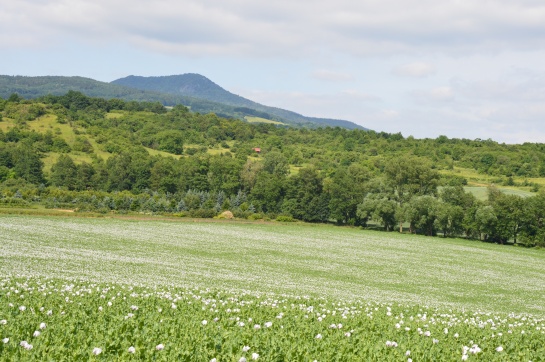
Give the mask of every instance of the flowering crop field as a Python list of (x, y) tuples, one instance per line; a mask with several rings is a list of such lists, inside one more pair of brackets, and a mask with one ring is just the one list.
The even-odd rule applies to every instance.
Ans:
[(449, 361), (453, 360), (510, 361), (545, 361), (545, 255), (543, 251), (476, 243), (472, 241), (420, 237), (317, 225), (297, 225), (196, 222), (15, 216), (0, 216), (0, 361), (86, 361), (90, 360), (223, 361)]

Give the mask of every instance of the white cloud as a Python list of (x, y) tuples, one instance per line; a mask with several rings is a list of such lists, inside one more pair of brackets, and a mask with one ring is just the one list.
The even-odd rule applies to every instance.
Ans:
[(427, 90), (417, 90), (410, 92), (411, 95), (416, 102), (422, 104), (429, 104), (436, 105), (438, 102), (443, 103), (453, 101), (455, 97), (455, 94), (452, 88), (448, 86), (443, 86), (437, 87)]
[(388, 109), (380, 112), (380, 116), (387, 119), (395, 118), (399, 117), (399, 112), (395, 110)]
[(64, 36), (82, 37), (83, 41), (94, 38), (104, 42), (130, 41), (135, 46), (193, 55), (220, 54), (247, 56), (303, 56), (316, 55), (323, 51), (340, 51), (352, 55), (429, 51), (446, 53), (503, 51), (507, 49), (528, 49), (542, 45), (545, 38), (545, 4), (539, 1), (514, 1), (497, 0), (482, 2), (464, 0), (440, 2), (427, 0), (384, 0), (380, 2), (356, 2), (349, 0), (252, 1), (248, 0), (164, 0), (150, 2), (146, 0), (19, 0), (1, 2), (0, 7), (0, 30), (2, 45), (15, 46), (14, 42), (8, 41), (11, 36), (21, 39), (35, 38), (35, 43), (55, 42)]
[(312, 77), (319, 80), (334, 82), (341, 82), (350, 81), (354, 79), (354, 76), (350, 74), (341, 72), (332, 71), (324, 69), (314, 71), (311, 75)]
[(433, 99), (443, 101), (452, 100), (454, 97), (454, 93), (451, 87), (438, 87), (431, 90), (430, 94)]
[(238, 89), (236, 93), (259, 103), (290, 110), (306, 116), (325, 118), (344, 119), (366, 126), (362, 121), (370, 108), (374, 107), (373, 105), (381, 102), (380, 98), (374, 95), (352, 90), (346, 90), (335, 93), (327, 94), (316, 94), (300, 92), (276, 92), (244, 90)]
[(504, 79), (491, 79), (467, 81), (463, 83), (454, 85), (468, 98), (491, 101), (496, 101), (504, 103), (525, 102), (545, 102), (545, 75), (532, 78), (520, 78), (512, 80)]
[(408, 64), (395, 68), (393, 71), (393, 73), (400, 76), (417, 77), (425, 77), (431, 75), (435, 73), (435, 67), (430, 64), (422, 62), (416, 62)]
[[(517, 73), (517, 78), (509, 77), (497, 79), (457, 80), (446, 86), (411, 92), (416, 107), (409, 107), (401, 112), (402, 118), (409, 119), (422, 126), (416, 126), (412, 129), (421, 129), (420, 134), (432, 137), (442, 133), (451, 137), (492, 139), (507, 143), (536, 142), (545, 142), (545, 129), (542, 124), (545, 114), (545, 77), (539, 73), (529, 72)], [(403, 124), (399, 124), (400, 129), (404, 129)]]

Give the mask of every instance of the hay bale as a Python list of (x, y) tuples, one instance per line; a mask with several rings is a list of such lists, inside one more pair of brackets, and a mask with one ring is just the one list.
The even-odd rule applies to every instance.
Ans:
[(222, 212), (219, 216), (219, 218), (226, 219), (233, 219), (234, 217), (233, 213), (232, 212), (227, 210), (227, 211)]

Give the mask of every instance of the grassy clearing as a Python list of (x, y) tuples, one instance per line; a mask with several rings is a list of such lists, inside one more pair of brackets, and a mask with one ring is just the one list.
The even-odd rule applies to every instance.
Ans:
[(110, 156), (111, 158), (112, 154), (108, 152), (101, 150), (101, 148), (99, 144), (92, 138), (91, 137), (87, 137), (88, 141), (89, 141), (93, 148), (93, 151), (96, 155), (104, 160), (107, 160)]
[[(45, 133), (49, 131), (61, 136), (71, 147), (75, 145), (76, 135), (73, 128), (68, 124), (61, 124), (57, 122), (57, 116), (50, 114), (48, 114), (33, 121), (26, 122), (29, 129), (41, 133)], [(44, 172), (49, 173), (53, 164), (56, 163), (60, 154), (56, 152), (49, 152), (41, 159), (44, 163)], [(90, 155), (81, 152), (73, 151), (68, 153), (77, 165), (83, 162), (91, 163), (92, 159)], [(93, 153), (106, 160), (111, 156), (111, 154), (101, 150), (97, 142), (92, 138), (82, 134), (89, 141), (93, 148)], [(7, 122), (0, 122), (0, 129), (6, 131), (10, 128), (15, 126), (15, 122), (12, 120), (7, 120)], [(113, 113), (113, 116), (123, 116), (119, 113)]]
[(245, 120), (250, 123), (267, 123), (279, 125), (285, 125), (284, 123), (277, 121), (269, 120), (264, 118), (258, 117), (244, 116)]
[(542, 186), (545, 186), (545, 178), (528, 178), (528, 181), (534, 183), (538, 184)]
[[(480, 186), (465, 186), (464, 190), (471, 193), (479, 200), (483, 201), (488, 199), (488, 188)], [(498, 190), (505, 194), (512, 195), (516, 195), (522, 197), (530, 197), (536, 194), (528, 191), (520, 190), (512, 188), (498, 187)]]
[(469, 186), (487, 186), (492, 184), (492, 177), (487, 175), (480, 174), (476, 170), (458, 167), (455, 167), (451, 170), (440, 170), (440, 173), (451, 175), (461, 176), (467, 179)]
[(106, 114), (105, 117), (108, 119), (115, 119), (120, 118), (128, 114), (128, 112), (119, 110), (115, 110)]
[[(47, 174), (51, 172), (51, 167), (56, 163), (61, 154), (57, 152), (49, 152), (41, 159), (44, 163), (43, 171)], [(75, 164), (80, 164), (84, 162), (89, 163), (89, 164), (93, 162), (93, 159), (91, 155), (83, 152), (72, 151), (68, 155), (71, 157)], [(109, 155), (108, 153), (105, 154)]]
[[(496, 183), (498, 176), (493, 176), (482, 174), (477, 171), (473, 169), (463, 168), (455, 166), (453, 170), (440, 170), (439, 172), (443, 174), (452, 175), (462, 176), (468, 180), (468, 186), (481, 187), (485, 187)], [(542, 185), (545, 185), (545, 178), (535, 178), (519, 177), (515, 176), (513, 179), (515, 183), (522, 184), (526, 180), (530, 182), (535, 183)], [(505, 187), (506, 189), (525, 190), (530, 190), (531, 187)]]
[[(465, 191), (473, 193), (478, 200), (486, 200), (488, 196), (487, 191), (487, 186), (495, 185), (497, 189), (506, 194), (516, 195), (522, 197), (527, 197), (535, 195), (535, 193), (531, 192), (531, 187), (522, 187), (500, 186), (495, 183), (496, 177), (480, 174), (476, 170), (456, 167), (454, 167), (454, 170), (441, 170), (440, 174), (462, 176), (468, 180), (468, 186), (464, 187)], [(529, 182), (545, 185), (545, 178), (525, 178), (515, 177), (514, 182), (521, 184), (526, 180)]]
[(11, 120), (6, 117), (4, 117), (0, 123), (0, 130), (2, 130), (4, 132), (8, 131), (8, 129), (12, 127), (12, 124)]
[(44, 133), (48, 130), (51, 130), (54, 134), (58, 134), (71, 146), (73, 146), (75, 142), (76, 136), (72, 127), (68, 123), (62, 124), (57, 122), (57, 116), (49, 114), (36, 119), (36, 120), (27, 122), (27, 124), (31, 130), (35, 130), (37, 132)]
[(307, 167), (311, 166), (311, 164), (309, 163), (304, 163), (300, 165), (290, 165), (289, 170), (290, 168), (290, 174), (293, 175), (297, 175), (301, 169)]
[(216, 147), (214, 148), (209, 148), (207, 152), (208, 154), (213, 155), (219, 155), (223, 153), (230, 152), (231, 152), (230, 148)]
[[(223, 153), (230, 152), (232, 152), (230, 147), (234, 147), (235, 141), (226, 141), (226, 142), (229, 146), (229, 148), (225, 148), (219, 145), (217, 145), (214, 147), (209, 147), (206, 149), (206, 153), (212, 155), (219, 155)], [(197, 144), (187, 144), (183, 146), (185, 150), (190, 149), (199, 149), (199, 150), (204, 146)]]
[(35, 131), (44, 133), (48, 130), (49, 130), (53, 131), (56, 126), (57, 128), (60, 124), (57, 123), (57, 116), (56, 116), (52, 114), (48, 114), (35, 119), (37, 120), (27, 122), (29, 128), (35, 130)]

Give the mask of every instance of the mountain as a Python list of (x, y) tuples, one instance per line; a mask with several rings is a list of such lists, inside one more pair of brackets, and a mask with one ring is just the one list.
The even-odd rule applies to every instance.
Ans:
[(130, 76), (112, 81), (111, 83), (114, 84), (142, 90), (147, 90), (171, 94), (189, 96), (241, 107), (254, 106), (256, 103), (234, 94), (227, 91), (209, 79), (199, 74), (185, 74), (181, 75), (162, 76), (154, 77)]
[(186, 74), (177, 76), (153, 77), (141, 77), (131, 76), (116, 80), (110, 83), (97, 81), (86, 77), (44, 76), (33, 77), (0, 75), (0, 97), (7, 98), (15, 92), (24, 98), (31, 99), (47, 95), (63, 95), (71, 90), (80, 92), (88, 96), (106, 98), (117, 98), (129, 101), (139, 101), (160, 102), (167, 106), (182, 104), (189, 107), (192, 111), (202, 113), (214, 113), (221, 117), (242, 119), (247, 116), (259, 117), (291, 125), (309, 127), (313, 128), (323, 126), (340, 127), (350, 129), (365, 129), (349, 121), (306, 117), (293, 112), (277, 108), (265, 106), (231, 93), (225, 90), (202, 75), (194, 74)]
[(130, 76), (113, 81), (112, 84), (125, 86), (138, 89), (192, 97), (228, 105), (235, 107), (235, 112), (241, 114), (251, 116), (257, 116), (290, 124), (297, 124), (313, 126), (338, 126), (349, 129), (366, 129), (352, 122), (342, 120), (321, 118), (307, 117), (297, 113), (278, 108), (263, 105), (232, 93), (224, 89), (209, 79), (199, 74), (188, 73), (188, 74), (165, 76), (152, 77)]
[(176, 95), (136, 89), (76, 76), (72, 77), (58, 76), (41, 76), (33, 77), (0, 75), (0, 97), (4, 98), (8, 98), (11, 94), (16, 93), (22, 97), (28, 99), (32, 99), (47, 95), (63, 95), (71, 90), (80, 92), (91, 97), (99, 97), (108, 99), (113, 98), (117, 98), (129, 101), (137, 101), (160, 102), (167, 106), (172, 106), (178, 104), (182, 104), (190, 107), (196, 112), (207, 113), (211, 112), (220, 113), (225, 111), (230, 112), (233, 107), (229, 107), (225, 105), (201, 99), (185, 96)]

